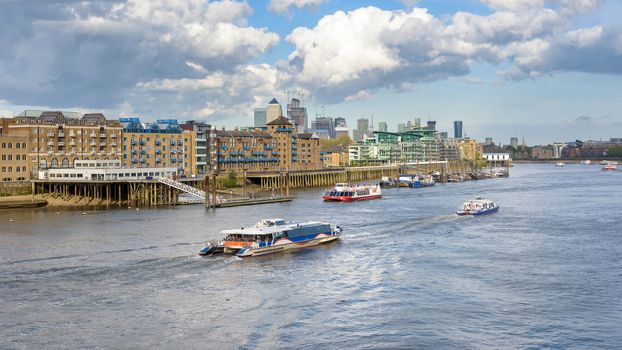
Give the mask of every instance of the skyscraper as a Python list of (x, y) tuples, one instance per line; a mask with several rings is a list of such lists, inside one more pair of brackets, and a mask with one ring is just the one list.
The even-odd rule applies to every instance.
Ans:
[(342, 136), (348, 136), (349, 138), (349, 129), (347, 125), (346, 119), (342, 117), (337, 117), (334, 119), (334, 123), (335, 129), (334, 127), (335, 133), (335, 137), (338, 138)]
[(333, 120), (333, 118), (329, 117), (317, 116), (315, 120), (312, 121), (312, 131), (321, 138), (335, 138), (335, 130)]
[(354, 132), (354, 140), (357, 141), (363, 141), (366, 135), (367, 137), (369, 133), (369, 120), (365, 118), (360, 118), (358, 119), (357, 120), (357, 128)]
[(433, 131), (437, 130), (436, 129), (436, 121), (427, 121), (427, 129)]
[(512, 137), (510, 140), (510, 145), (513, 147), (517, 147), (518, 145), (518, 138), (516, 137)]
[(414, 127), (416, 128), (420, 128), (421, 126), (421, 118), (415, 118), (414, 121)]
[(387, 123), (385, 122), (379, 122), (379, 126), (378, 127), (379, 131), (383, 132), (387, 132), (388, 130)]
[(306, 107), (302, 107), (299, 99), (293, 98), (290, 103), (287, 104), (287, 117), (295, 126), (297, 133), (303, 133), (307, 132), (308, 128), (308, 123), (307, 112)]
[(281, 106), (279, 102), (274, 98), (269, 102), (269, 103), (266, 109), (266, 123), (268, 123), (283, 115), (282, 107)]
[(267, 113), (267, 108), (255, 108), (254, 111), (254, 127), (265, 127), (267, 122), (266, 117), (267, 119), (266, 111)]
[(406, 132), (406, 125), (403, 123), (398, 123), (398, 133), (402, 133)]
[(405, 126), (406, 130), (407, 131), (411, 131), (413, 129), (413, 125), (411, 121), (409, 120), (408, 120)]
[(462, 132), (463, 126), (463, 122), (461, 121), (454, 121), (454, 138), (459, 139), (463, 138), (463, 130)]

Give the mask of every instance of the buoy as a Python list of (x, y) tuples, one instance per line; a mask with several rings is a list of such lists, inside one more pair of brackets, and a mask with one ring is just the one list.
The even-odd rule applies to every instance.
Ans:
[(129, 206), (128, 205), (128, 209), (131, 209), (133, 207)]
[(140, 210), (138, 209), (140, 208), (136, 208), (136, 211)]
[(60, 214), (60, 212), (58, 211), (55, 213)]
[(10, 219), (9, 222), (14, 222), (14, 220), (12, 219)]
[(82, 215), (87, 215), (87, 213), (85, 212), (83, 212)]

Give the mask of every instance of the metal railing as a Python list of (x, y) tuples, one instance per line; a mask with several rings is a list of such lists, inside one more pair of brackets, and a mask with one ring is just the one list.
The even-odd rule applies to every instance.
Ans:
[(172, 179), (164, 177), (156, 177), (156, 180), (161, 183), (165, 184), (201, 199), (204, 201), (206, 197), (205, 191), (200, 190), (196, 188)]

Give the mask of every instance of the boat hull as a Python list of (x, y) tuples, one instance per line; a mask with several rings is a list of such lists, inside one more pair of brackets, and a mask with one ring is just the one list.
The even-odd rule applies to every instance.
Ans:
[(315, 238), (301, 241), (293, 241), (289, 239), (282, 239), (276, 242), (272, 245), (268, 245), (264, 247), (252, 247), (239, 250), (236, 255), (240, 257), (262, 256), (265, 255), (272, 254), (289, 250), (298, 249), (312, 246), (333, 241), (339, 238), (340, 234), (318, 234)]
[(498, 206), (496, 207), (487, 209), (473, 212), (458, 211), (457, 214), (457, 215), (462, 216), (468, 216), (466, 215), (475, 216), (479, 216), (486, 215), (498, 212), (499, 208)]
[(365, 200), (378, 199), (382, 197), (382, 195), (371, 195), (367, 196), (362, 196), (358, 197), (352, 196), (323, 196), (323, 200), (325, 201), (340, 202), (345, 202), (360, 201)]

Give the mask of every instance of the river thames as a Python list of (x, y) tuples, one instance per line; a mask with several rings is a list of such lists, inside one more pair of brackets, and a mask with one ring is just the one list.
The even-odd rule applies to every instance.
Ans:
[[(513, 349), (622, 348), (622, 171), (602, 172), (599, 166), (568, 165), (560, 169), (551, 164), (517, 164), (508, 178), (450, 184), (418, 189), (384, 189), (382, 199), (348, 204), (321, 202), (322, 188), (295, 191), (296, 199), (290, 203), (208, 210), (200, 206), (152, 209), (121, 209), (87, 212), (50, 209), (0, 211), (0, 349), (65, 348), (96, 348), (327, 349), (445, 348), (450, 349)], [(196, 254), (206, 240), (220, 238), (219, 230), (251, 225), (268, 216), (294, 220), (322, 220), (340, 224), (345, 232), (338, 242), (292, 252), (245, 259), (230, 256), (202, 257)], [(480, 194), (501, 204), (498, 214), (475, 218), (455, 216), (455, 210), (464, 201)]]

